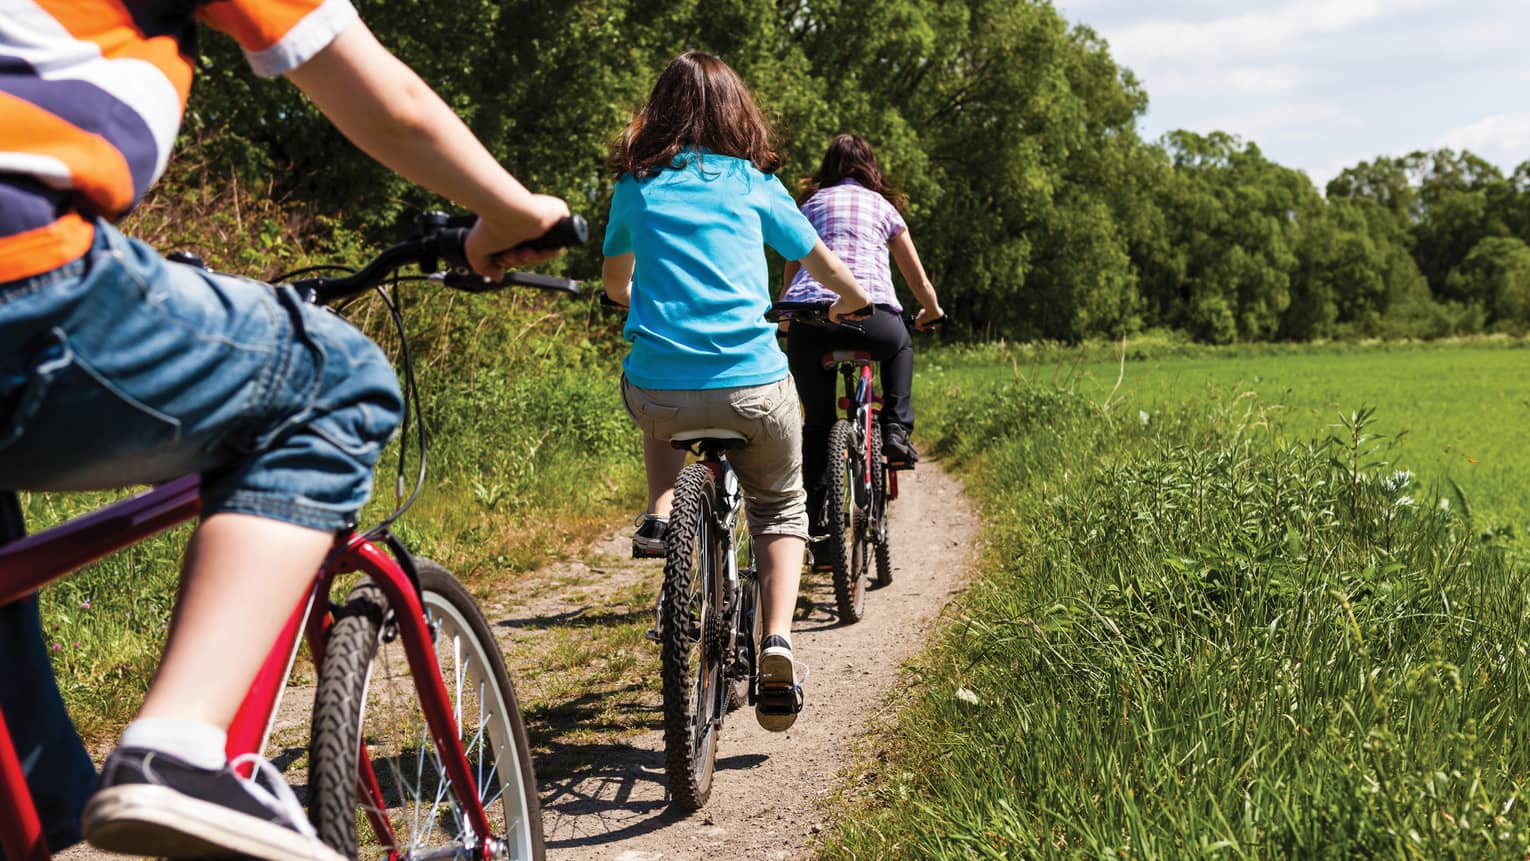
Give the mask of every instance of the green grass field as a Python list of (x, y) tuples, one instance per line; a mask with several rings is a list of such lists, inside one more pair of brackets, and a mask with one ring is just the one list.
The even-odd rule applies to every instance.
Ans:
[[(961, 475), (982, 508), (986, 548), (973, 583), (948, 611), (949, 625), (914, 666), (903, 710), (874, 732), (865, 776), (820, 851), (828, 858), (1525, 858), (1530, 850), (1530, 761), (1523, 723), (1530, 710), (1530, 567), (1430, 483), (1458, 446), (1503, 475), (1474, 489), (1483, 506), (1511, 521), (1513, 479), (1526, 465), (1510, 456), (1513, 421), (1525, 409), (1503, 393), (1524, 379), (1523, 350), (1477, 345), (1440, 349), (1269, 349), (1140, 357), (1112, 396), (1118, 369), (1090, 349), (927, 351), (915, 393), (927, 449)], [(1340, 423), (1364, 402), (1381, 412)]]
[(1395, 467), (1412, 471), (1423, 485), (1448, 491), (1448, 480), (1459, 484), (1483, 530), (1510, 529), (1522, 541), (1530, 531), (1530, 375), (1530, 345), (1521, 341), (1455, 344), (1264, 348), (1252, 353), (1236, 349), (1157, 357), (1152, 346), (1140, 349), (1128, 341), (1124, 375), (1118, 359), (1103, 357), (1111, 348), (1066, 351), (982, 348), (974, 351), (939, 351), (921, 360), (921, 408), (948, 385), (1019, 376), (1034, 382), (1055, 383), (1099, 404), (1110, 396), (1113, 413), (1128, 421), (1191, 402), (1224, 402), (1246, 392), (1258, 396), (1245, 403), (1286, 438), (1299, 439), (1327, 436), (1341, 420), (1365, 406), (1376, 409), (1371, 431), (1394, 441), (1385, 455)]

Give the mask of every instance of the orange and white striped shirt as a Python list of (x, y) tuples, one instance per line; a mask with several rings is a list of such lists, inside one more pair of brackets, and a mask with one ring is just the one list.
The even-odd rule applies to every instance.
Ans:
[(235, 37), (257, 75), (275, 76), (290, 71), (310, 59), (358, 18), (349, 0), (0, 0), (0, 284), (48, 271), (83, 255), (93, 241), (92, 217), (116, 219), (127, 213), (164, 171), (182, 119), (193, 76), (192, 36), (197, 20)]

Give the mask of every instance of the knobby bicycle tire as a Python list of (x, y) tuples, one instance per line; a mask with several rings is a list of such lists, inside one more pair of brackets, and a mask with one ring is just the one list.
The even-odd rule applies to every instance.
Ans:
[(887, 491), (887, 467), (882, 454), (883, 438), (879, 421), (872, 421), (871, 453), (873, 458), (873, 502), (871, 506), (875, 520), (870, 531), (872, 536), (875, 568), (874, 583), (879, 588), (891, 585), (894, 576), (890, 551), (890, 526)]
[(720, 637), (721, 580), (713, 516), (716, 507), (714, 478), (707, 466), (697, 463), (684, 467), (677, 478), (668, 530), (661, 625), (661, 670), (666, 774), (673, 805), (685, 811), (699, 810), (708, 800), (714, 775), (717, 739), (726, 698), (718, 694), (723, 681), (724, 663), (714, 648)]
[(831, 533), (829, 542), (833, 584), (839, 617), (842, 623), (855, 623), (864, 618), (869, 569), (869, 536), (864, 509), (856, 504), (862, 455), (858, 450), (852, 425), (841, 419), (831, 429), (828, 441), (828, 462), (826, 467), (827, 519)]
[[(323, 842), (347, 857), (359, 857), (357, 829), (362, 800), (358, 785), (360, 744), (364, 739), (389, 823), (400, 846), (388, 846), (380, 834), (364, 854), (405, 856), (462, 843), (468, 828), (460, 803), (443, 771), (426, 725), (399, 636), (388, 625), (389, 612), (383, 591), (370, 581), (361, 581), (338, 609), (326, 643), (314, 707), (309, 783), (310, 816)], [(435, 631), (435, 649), (463, 746), (496, 837), (505, 841), (509, 859), (544, 859), (542, 824), (529, 746), (516, 694), (488, 623), (469, 592), (441, 566), (424, 558), (416, 560), (425, 611)], [(475, 847), (459, 847), (471, 857)]]

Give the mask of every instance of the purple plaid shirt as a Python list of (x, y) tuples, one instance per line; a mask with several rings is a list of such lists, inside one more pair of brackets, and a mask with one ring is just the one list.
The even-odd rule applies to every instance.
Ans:
[[(821, 189), (799, 207), (829, 248), (842, 259), (876, 304), (887, 305), (901, 312), (902, 308), (897, 299), (890, 273), (888, 241), (908, 227), (895, 208), (879, 194), (867, 189), (855, 180), (847, 178), (837, 185)], [(832, 301), (837, 297), (803, 269), (799, 269), (785, 294), (781, 297), (783, 301)]]

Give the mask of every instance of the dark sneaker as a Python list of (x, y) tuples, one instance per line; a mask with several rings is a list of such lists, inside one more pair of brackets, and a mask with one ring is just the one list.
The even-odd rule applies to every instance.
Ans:
[(908, 428), (900, 424), (887, 423), (882, 426), (883, 436), (882, 452), (887, 459), (889, 465), (896, 467), (912, 467), (918, 460), (918, 453), (910, 441)]
[(639, 527), (632, 537), (632, 558), (663, 558), (666, 554), (666, 537), (668, 522), (666, 518), (651, 514), (642, 514), (634, 523)]
[(777, 732), (788, 730), (794, 723), (803, 703), (802, 691), (796, 673), (796, 664), (790, 643), (781, 635), (768, 635), (762, 640), (759, 664), (759, 689), (756, 710), (757, 721), (766, 730)]
[(195, 767), (169, 754), (137, 748), (118, 748), (107, 757), (97, 788), (84, 809), (82, 825), (86, 839), (98, 849), (141, 856), (176, 858), (237, 855), (276, 861), (307, 859), (314, 861), (345, 861), (319, 840), (289, 787), (265, 760), (252, 756), (239, 758), (255, 761), (257, 775), (264, 773), (272, 789), (238, 775), (232, 766), (211, 770)]

